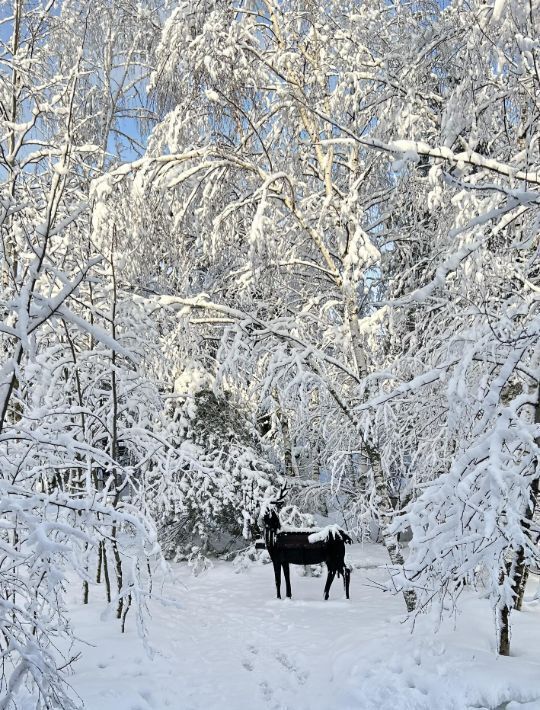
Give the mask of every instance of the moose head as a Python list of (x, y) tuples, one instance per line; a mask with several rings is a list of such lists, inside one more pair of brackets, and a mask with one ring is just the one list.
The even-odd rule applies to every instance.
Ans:
[(277, 533), (281, 526), (281, 521), (279, 516), (279, 512), (285, 504), (284, 497), (288, 485), (286, 484), (280, 488), (277, 498), (269, 500), (265, 503), (261, 512), (262, 514), (262, 523), (265, 530), (273, 533)]

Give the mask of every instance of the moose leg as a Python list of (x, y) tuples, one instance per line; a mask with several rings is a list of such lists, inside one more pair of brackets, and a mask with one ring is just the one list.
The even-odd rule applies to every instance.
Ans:
[(334, 579), (336, 572), (332, 570), (328, 570), (328, 574), (327, 579), (324, 590), (324, 599), (327, 600), (329, 599), (329, 594), (330, 588)]
[(278, 560), (273, 560), (273, 564), (275, 577), (275, 581), (277, 594), (277, 599), (281, 599), (280, 591), (281, 583), (281, 564)]
[(344, 587), (345, 587), (346, 599), (350, 599), (349, 593), (350, 581), (350, 577), (351, 573), (350, 569), (346, 566), (345, 566), (343, 571)]
[(286, 596), (287, 598), (291, 598), (292, 596), (290, 580), (290, 567), (289, 563), (283, 563), (283, 570), (285, 579), (286, 587)]

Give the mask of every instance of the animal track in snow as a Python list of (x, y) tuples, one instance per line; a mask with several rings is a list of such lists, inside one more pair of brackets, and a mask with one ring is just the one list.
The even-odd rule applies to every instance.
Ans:
[(293, 673), (296, 677), (299, 683), (299, 684), (303, 685), (306, 681), (310, 673), (304, 670), (300, 670), (294, 663), (284, 652), (278, 651), (275, 655), (276, 660), (286, 669)]
[(271, 688), (267, 682), (265, 681), (264, 681), (259, 684), (264, 698), (266, 702), (270, 703), (272, 701), (273, 697), (273, 692)]
[(258, 655), (259, 649), (253, 644), (247, 644), (247, 651), (251, 654), (251, 658), (246, 658), (242, 659), (241, 663), (244, 668), (249, 671), (253, 671), (255, 667), (254, 662), (254, 657)]

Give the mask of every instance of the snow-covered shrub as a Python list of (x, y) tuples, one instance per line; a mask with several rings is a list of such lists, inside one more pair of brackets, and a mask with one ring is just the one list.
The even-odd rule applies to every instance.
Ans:
[(271, 561), (268, 551), (265, 549), (256, 549), (254, 543), (234, 554), (232, 563), (236, 573), (244, 572), (254, 565), (262, 565), (269, 564)]
[(225, 394), (217, 394), (210, 388), (208, 377), (201, 376), (200, 370), (194, 369), (191, 378), (184, 377), (170, 414), (173, 420), (174, 439), (177, 443), (178, 464), (166, 487), (161, 489), (153, 501), (154, 512), (163, 522), (161, 534), (165, 552), (169, 557), (184, 557), (194, 544), (199, 547), (202, 554), (219, 554), (243, 545), (257, 534), (258, 511), (266, 490), (277, 475), (275, 470), (266, 460), (249, 425), (247, 414), (241, 405)]

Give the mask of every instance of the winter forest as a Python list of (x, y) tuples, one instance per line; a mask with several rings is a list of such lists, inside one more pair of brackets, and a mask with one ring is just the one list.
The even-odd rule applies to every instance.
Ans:
[[(0, 0), (0, 710), (253, 710), (539, 710), (540, 706), (540, 342), (540, 1), (515, 0)], [(341, 541), (347, 560), (324, 601), (325, 565), (297, 564), (291, 568), (293, 600), (275, 598), (273, 543), (312, 532), (313, 550)], [(351, 570), (351, 600), (345, 598), (341, 576)]]

